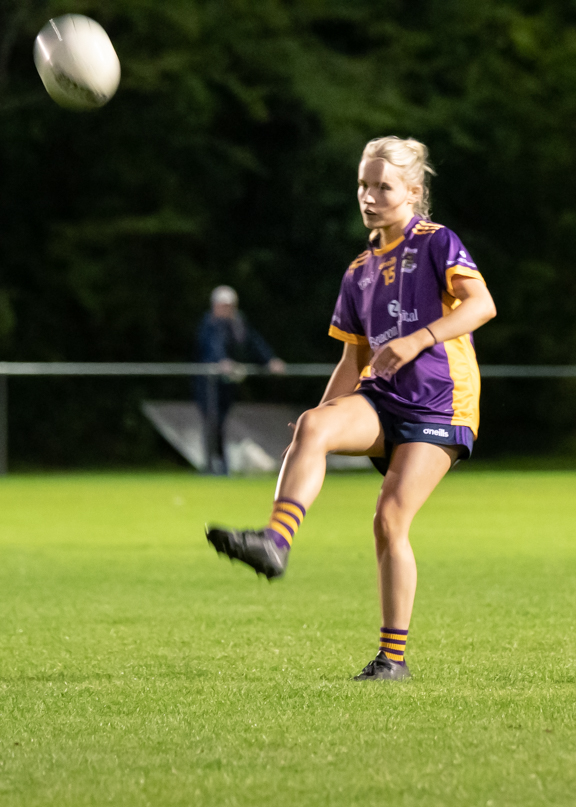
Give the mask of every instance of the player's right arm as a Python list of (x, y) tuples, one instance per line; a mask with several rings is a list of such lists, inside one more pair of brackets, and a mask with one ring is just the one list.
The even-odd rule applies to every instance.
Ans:
[(369, 362), (372, 352), (369, 345), (358, 345), (345, 342), (341, 359), (332, 374), (320, 403), (324, 403), (338, 397), (352, 393), (358, 384), (361, 372)]
[(332, 374), (320, 403), (325, 403), (341, 396), (351, 394), (357, 387), (362, 371), (369, 363), (372, 353), (358, 310), (358, 299), (359, 289), (356, 275), (363, 267), (371, 253), (367, 250), (352, 262), (344, 274), (328, 334), (344, 343), (342, 357)]

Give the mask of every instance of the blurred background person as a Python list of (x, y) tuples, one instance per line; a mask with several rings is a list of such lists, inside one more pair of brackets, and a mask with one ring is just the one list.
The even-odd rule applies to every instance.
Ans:
[(245, 378), (243, 364), (254, 363), (264, 365), (272, 374), (284, 374), (286, 369), (285, 362), (274, 355), (274, 351), (257, 331), (249, 325), (244, 315), (238, 309), (238, 294), (229, 286), (223, 285), (215, 288), (210, 295), (211, 309), (203, 316), (197, 332), (196, 357), (199, 362), (218, 364), (222, 374), (216, 379), (201, 377), (195, 378), (195, 397), (204, 416), (209, 472), (219, 474), (228, 473), (224, 448), (224, 424), (228, 413), (235, 400), (237, 384)]

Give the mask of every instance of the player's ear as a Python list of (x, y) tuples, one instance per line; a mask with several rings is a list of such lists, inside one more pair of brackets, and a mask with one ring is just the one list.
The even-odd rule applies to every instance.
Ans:
[(408, 191), (408, 201), (412, 204), (414, 204), (421, 200), (423, 195), (423, 185), (415, 185), (413, 186), (409, 186)]

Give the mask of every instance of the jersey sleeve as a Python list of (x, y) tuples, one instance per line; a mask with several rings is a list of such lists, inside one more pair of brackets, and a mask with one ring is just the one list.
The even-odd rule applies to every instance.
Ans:
[(431, 242), (431, 247), (435, 266), (441, 286), (453, 297), (454, 291), (451, 279), (456, 275), (478, 279), (485, 284), (484, 278), (483, 278), (470, 254), (457, 235), (445, 227), (433, 235)]
[(356, 345), (369, 345), (368, 340), (357, 312), (354, 292), (355, 286), (354, 269), (352, 265), (344, 275), (329, 329), (329, 335), (343, 342)]

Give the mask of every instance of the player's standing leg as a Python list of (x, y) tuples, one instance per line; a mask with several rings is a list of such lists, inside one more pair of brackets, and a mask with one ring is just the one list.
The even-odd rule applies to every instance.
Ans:
[(409, 537), (410, 526), (415, 515), (450, 468), (457, 455), (457, 447), (446, 447), (425, 443), (404, 443), (395, 448), (388, 471), (384, 479), (374, 519), (374, 529), (378, 567), (382, 622), (379, 651), (375, 659), (357, 676), (355, 680), (380, 679), (401, 679), (410, 676), (404, 660), (404, 653), (416, 590), (417, 573), (415, 560)]

